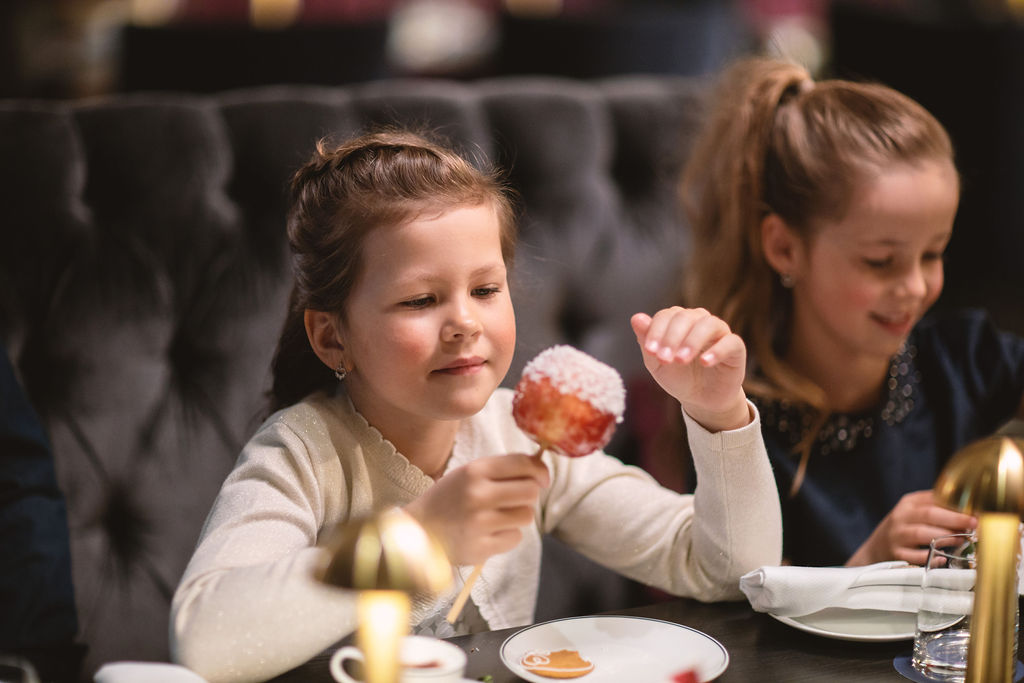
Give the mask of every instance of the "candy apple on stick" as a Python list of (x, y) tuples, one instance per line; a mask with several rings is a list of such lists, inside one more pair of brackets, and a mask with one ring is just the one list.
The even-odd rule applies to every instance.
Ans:
[[(619, 373), (613, 368), (570, 346), (557, 345), (542, 352), (525, 366), (513, 399), (513, 416), (518, 426), (540, 445), (533, 457), (539, 458), (547, 448), (568, 457), (581, 457), (602, 449), (611, 439), (617, 423), (621, 422), (625, 404), (625, 389)], [(446, 617), (453, 624), (461, 611), (482, 568), (482, 563), (475, 567)]]

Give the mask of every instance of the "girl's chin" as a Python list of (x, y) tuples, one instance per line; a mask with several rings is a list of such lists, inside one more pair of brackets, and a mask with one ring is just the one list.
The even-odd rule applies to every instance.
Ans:
[(447, 419), (459, 420), (469, 418), (481, 411), (487, 402), (493, 391), (483, 396), (465, 396), (453, 397), (445, 406), (443, 411)]
[(893, 357), (897, 355), (903, 347), (907, 337), (904, 336), (897, 339), (897, 340), (886, 343), (880, 347), (878, 355), (880, 359), (884, 358), (887, 363), (891, 361)]
[(887, 362), (900, 351), (909, 335), (894, 335), (876, 332), (870, 335), (857, 337), (860, 341), (856, 342), (851, 338), (852, 345), (844, 348), (855, 357), (859, 357), (864, 360), (871, 358), (879, 360), (885, 359)]

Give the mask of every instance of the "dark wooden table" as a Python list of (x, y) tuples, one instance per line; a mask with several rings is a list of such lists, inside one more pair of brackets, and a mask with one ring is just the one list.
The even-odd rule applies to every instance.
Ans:
[[(621, 610), (613, 613), (648, 617), (686, 625), (709, 635), (723, 644), (730, 656), (728, 668), (716, 681), (723, 683), (749, 683), (753, 681), (783, 681), (790, 683), (809, 681), (832, 683), (886, 681), (895, 682), (908, 680), (894, 670), (893, 657), (910, 654), (912, 641), (882, 642), (854, 642), (824, 638), (789, 627), (764, 614), (754, 612), (746, 602), (706, 604), (691, 600), (680, 599), (637, 608)], [(504, 640), (519, 629), (514, 628), (452, 638), (452, 642), (463, 648), (468, 654), (466, 678), (477, 679), (485, 675), (492, 676), (494, 683), (513, 683), (520, 680), (501, 663), (499, 649)], [(310, 683), (332, 681), (328, 668), (329, 651), (275, 680)]]

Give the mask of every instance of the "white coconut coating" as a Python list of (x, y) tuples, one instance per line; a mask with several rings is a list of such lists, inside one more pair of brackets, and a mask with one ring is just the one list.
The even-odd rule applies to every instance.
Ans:
[(522, 376), (529, 381), (537, 381), (542, 377), (547, 377), (552, 386), (561, 393), (575, 396), (590, 403), (596, 410), (616, 416), (616, 422), (620, 422), (625, 408), (625, 388), (620, 375), (614, 368), (571, 346), (565, 345), (556, 345), (541, 352), (524, 367)]

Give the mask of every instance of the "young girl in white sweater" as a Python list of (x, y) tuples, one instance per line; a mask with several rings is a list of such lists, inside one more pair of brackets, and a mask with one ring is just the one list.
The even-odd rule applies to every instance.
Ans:
[[(639, 313), (631, 320), (647, 369), (682, 406), (700, 483), (693, 497), (658, 487), (649, 475), (600, 452), (574, 459), (545, 453), (541, 463), (527, 456), (537, 447), (512, 419), (510, 390), (498, 388), (512, 362), (516, 327), (507, 278), (514, 251), (514, 219), (508, 192), (495, 176), (481, 171), (444, 147), (407, 132), (369, 134), (333, 148), (323, 144), (294, 178), (288, 228), (296, 284), (273, 366), (272, 414), (245, 447), (215, 502), (194, 555), (173, 598), (170, 641), (175, 659), (212, 681), (266, 679), (299, 665), (356, 629), (355, 594), (318, 584), (312, 577), (321, 535), (342, 521), (400, 505), (440, 539), (457, 570), (451, 593), (413, 606), (412, 630), (444, 636), (531, 623), (538, 586), (542, 534), (551, 533), (585, 555), (623, 574), (675, 594), (710, 600), (739, 598), (738, 578), (751, 569), (780, 562), (781, 513), (755, 410), (742, 393), (746, 348), (724, 322), (702, 310), (668, 309), (651, 316)], [(444, 619), (458, 589), (478, 562), (485, 566), (460, 617), (452, 627)]]

